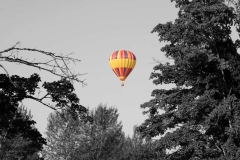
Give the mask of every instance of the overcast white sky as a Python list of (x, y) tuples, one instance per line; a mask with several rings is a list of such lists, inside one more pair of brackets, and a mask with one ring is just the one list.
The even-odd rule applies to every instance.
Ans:
[[(141, 104), (150, 100), (152, 90), (158, 88), (166, 88), (169, 86), (154, 86), (149, 78), (151, 72), (154, 65), (152, 57), (162, 61), (167, 61), (160, 49), (163, 44), (159, 44), (157, 34), (151, 34), (152, 29), (159, 23), (165, 23), (168, 21), (173, 21), (177, 16), (178, 9), (175, 8), (175, 4), (168, 0), (75, 0), (68, 1), (62, 0), (14, 0), (0, 0), (0, 17), (1, 21), (0, 30), (0, 51), (13, 46), (17, 41), (21, 41), (21, 47), (34, 48), (52, 52), (66, 54), (74, 52), (73, 57), (83, 60), (80, 63), (72, 67), (75, 72), (88, 73), (80, 79), (86, 79), (87, 86), (83, 88), (80, 84), (75, 83), (74, 87), (82, 105), (93, 108), (102, 103), (117, 107), (120, 115), (119, 119), (123, 125), (123, 131), (127, 134), (132, 134), (134, 125), (142, 123), (146, 117), (142, 113)], [(120, 82), (110, 68), (108, 61), (110, 54), (118, 49), (124, 49), (132, 51), (137, 56), (137, 63), (133, 71), (127, 79), (124, 88), (120, 86)], [(36, 126), (43, 135), (47, 124), (47, 117), (52, 110), (36, 102), (27, 99), (24, 103), (32, 111), (33, 119), (37, 122)], [(42, 81), (49, 81), (58, 80), (58, 77), (53, 76), (43, 71), (39, 72), (38, 70), (24, 66), (3, 63), (11, 75), (16, 74), (27, 77), (36, 72), (40, 74)], [(24, 57), (42, 59), (36, 53), (30, 52), (20, 52)], [(1, 68), (0, 73), (5, 73)]]

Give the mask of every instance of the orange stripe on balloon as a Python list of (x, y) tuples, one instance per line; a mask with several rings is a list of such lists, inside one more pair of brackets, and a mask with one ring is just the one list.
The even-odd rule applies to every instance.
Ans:
[(122, 59), (122, 50), (119, 50), (119, 58)]
[(133, 59), (133, 55), (129, 50), (130, 58), (131, 59)]
[(117, 59), (119, 59), (121, 55), (120, 52), (122, 50), (118, 50), (117, 53)]

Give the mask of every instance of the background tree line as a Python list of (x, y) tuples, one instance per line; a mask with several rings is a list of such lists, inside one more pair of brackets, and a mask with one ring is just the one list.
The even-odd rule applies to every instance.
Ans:
[(48, 120), (47, 133), (46, 131), (47, 139), (47, 144), (42, 153), (45, 159), (54, 160), (64, 159), (75, 160), (81, 159), (82, 160), (123, 160), (127, 159), (131, 160), (138, 159), (146, 159), (157, 158), (156, 154), (152, 153), (151, 141), (146, 141), (135, 131), (132, 137), (126, 136), (122, 130), (122, 124), (118, 120), (118, 113), (117, 108), (112, 107), (108, 107), (104, 104), (100, 104), (99, 106), (89, 112), (90, 116), (93, 117), (93, 123), (85, 123), (80, 120), (78, 121), (72, 119), (70, 115), (66, 112), (65, 114), (60, 114), (57, 112), (51, 113)]

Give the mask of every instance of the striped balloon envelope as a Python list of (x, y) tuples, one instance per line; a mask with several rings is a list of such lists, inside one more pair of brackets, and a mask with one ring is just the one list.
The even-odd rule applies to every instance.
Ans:
[(122, 82), (122, 86), (124, 86), (124, 82), (126, 78), (127, 78), (134, 68), (136, 64), (136, 56), (131, 52), (127, 50), (119, 50), (114, 52), (110, 55), (109, 60), (110, 67), (111, 67), (113, 71), (120, 80)]

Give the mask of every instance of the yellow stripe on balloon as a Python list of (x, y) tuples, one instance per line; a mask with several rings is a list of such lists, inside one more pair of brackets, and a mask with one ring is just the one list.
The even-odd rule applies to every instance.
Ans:
[(110, 60), (109, 62), (112, 68), (122, 68), (120, 67), (127, 68), (134, 68), (136, 64), (136, 60), (130, 59), (112, 59), (114, 60)]

